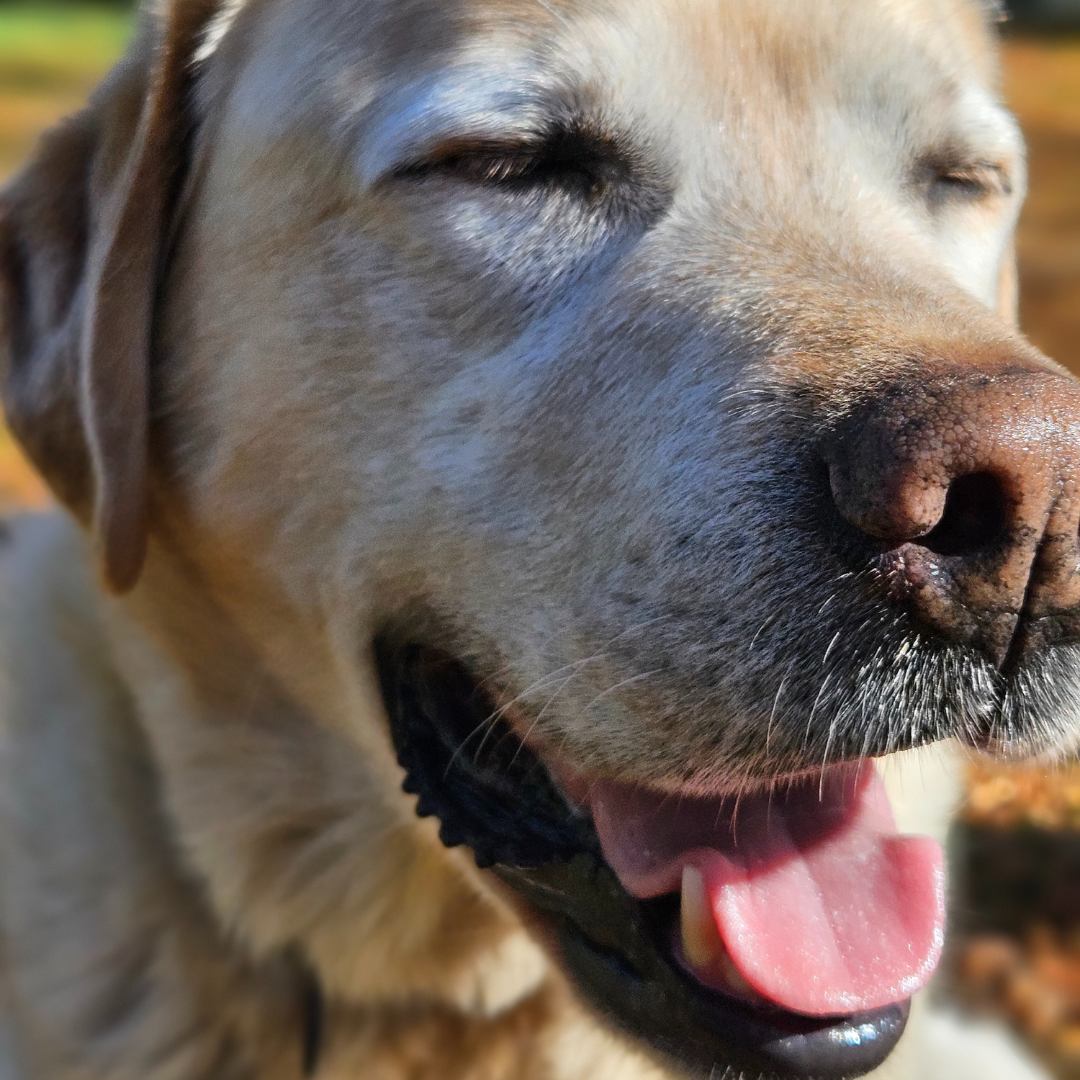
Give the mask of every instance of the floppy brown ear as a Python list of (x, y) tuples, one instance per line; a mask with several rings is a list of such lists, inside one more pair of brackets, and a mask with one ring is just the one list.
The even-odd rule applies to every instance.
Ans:
[(0, 196), (0, 392), (10, 427), (58, 497), (93, 530), (107, 586), (118, 592), (133, 587), (142, 568), (147, 541), (148, 374), (155, 304), (171, 206), (183, 165), (186, 138), (185, 101), (200, 32), (218, 5), (218, 0), (148, 0), (129, 54), (98, 90), (87, 109), (45, 136), (32, 162)]

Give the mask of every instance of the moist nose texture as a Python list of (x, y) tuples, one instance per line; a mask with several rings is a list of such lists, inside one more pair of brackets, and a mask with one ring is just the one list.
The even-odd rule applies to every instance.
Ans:
[(1015, 364), (990, 372), (956, 366), (910, 376), (886, 387), (839, 426), (826, 452), (832, 497), (841, 516), (876, 550), (883, 586), (891, 600), (907, 607), (918, 623), (952, 642), (979, 647), (999, 668), (1019, 660), (1040, 644), (1080, 637), (1080, 489), (1080, 383), (1054, 371)]

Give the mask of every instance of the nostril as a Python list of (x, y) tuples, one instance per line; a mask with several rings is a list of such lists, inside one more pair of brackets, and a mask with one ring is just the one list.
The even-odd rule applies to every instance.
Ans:
[(942, 555), (965, 555), (989, 548), (1003, 537), (1007, 529), (1007, 500), (1001, 481), (990, 473), (975, 473), (956, 478), (949, 486), (943, 515), (933, 530), (918, 541), (921, 546)]

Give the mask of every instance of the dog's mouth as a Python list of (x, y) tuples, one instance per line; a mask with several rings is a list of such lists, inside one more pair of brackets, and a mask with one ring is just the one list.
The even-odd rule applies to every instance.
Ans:
[(443, 843), (471, 847), (478, 864), (510, 886), (587, 1001), (631, 1037), (700, 1075), (829, 1080), (863, 1075), (884, 1061), (903, 1032), (911, 994), (930, 977), (942, 947), (944, 894), (941, 850), (932, 840), (897, 835), (883, 787), (871, 762), (848, 763), (738, 798), (678, 797), (585, 776), (544, 760), (505, 724), (490, 728), (493, 705), (462, 665), (438, 650), (385, 637), (376, 644), (380, 678), (407, 791), (418, 796), (418, 813), (439, 818)]

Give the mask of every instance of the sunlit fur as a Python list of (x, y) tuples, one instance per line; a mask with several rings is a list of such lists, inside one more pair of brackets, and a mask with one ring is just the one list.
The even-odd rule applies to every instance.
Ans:
[[(312, 979), (329, 1001), (318, 1080), (640, 1080), (670, 1076), (580, 1008), (545, 953), (463, 851), (446, 851), (401, 790), (370, 655), (373, 636), (392, 622), (457, 655), (534, 744), (598, 775), (732, 793), (854, 754), (879, 753), (991, 723), (1006, 749), (1065, 744), (1076, 724), (1080, 654), (1063, 644), (1004, 680), (978, 657), (927, 638), (874, 589), (875, 566), (833, 525), (816, 447), (861, 401), (926, 357), (1006, 352), (1050, 368), (1016, 333), (1011, 237), (1025, 185), (1020, 137), (1001, 105), (985, 5), (965, 0), (158, 0), (125, 69), (80, 122), (60, 131), (3, 208), (3, 283), (22, 336), (2, 343), (8, 416), (59, 494), (90, 528), (104, 489), (118, 509), (142, 493), (114, 484), (116, 425), (87, 450), (79, 427), (133, 400), (150, 372), (150, 549), (135, 590), (107, 600), (94, 574), (98, 555), (121, 586), (139, 569), (138, 514), (91, 545), (66, 517), (17, 526), (6, 554), (2, 851), (3, 961), (16, 1076), (66, 1080), (299, 1080)], [(73, 250), (108, 227), (134, 138), (174, 122), (184, 154), (160, 281), (82, 278), (70, 268), (101, 265)], [(106, 388), (80, 377), (81, 309), (91, 288), (157, 298), (151, 355)], [(603, 132), (619, 152), (605, 173), (523, 185), (521, 160), (445, 169), (463, 143), (532, 145), (552, 121)], [(156, 27), (177, 11), (201, 22), (196, 45), (175, 62), (193, 84), (137, 127), (161, 73)], [(970, 158), (1008, 180), (955, 199), (932, 186), (927, 161), (962, 169)]]

